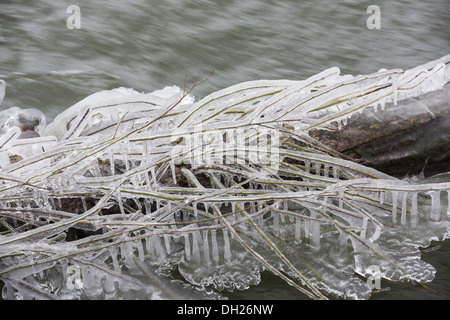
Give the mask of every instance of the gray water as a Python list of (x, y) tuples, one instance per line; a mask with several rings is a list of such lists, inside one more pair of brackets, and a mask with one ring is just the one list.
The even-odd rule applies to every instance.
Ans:
[[(7, 82), (6, 96), (0, 111), (14, 106), (42, 109), (49, 123), (62, 111), (88, 95), (98, 91), (122, 86), (148, 92), (172, 85), (188, 88), (212, 72), (211, 76), (195, 88), (193, 95), (197, 98), (231, 85), (248, 80), (265, 79), (283, 79), (302, 80), (332, 66), (340, 67), (342, 74), (365, 74), (375, 72), (382, 68), (398, 68), (407, 69), (450, 53), (450, 0), (406, 1), (367, 1), (337, 0), (294, 1), (274, 0), (217, 1), (169, 0), (163, 1), (141, 0), (62, 1), (40, 0), (0, 0), (0, 78)], [(437, 279), (429, 286), (440, 293), (399, 285), (390, 291), (377, 294), (374, 298), (441, 298), (450, 296), (450, 244), (442, 242), (440, 249), (426, 254), (427, 261), (438, 268)], [(234, 293), (236, 298), (269, 298), (286, 299), (300, 296), (269, 275), (264, 275), (262, 285), (244, 293)], [(380, 7), (381, 29), (369, 29), (366, 22), (372, 13), (366, 13), (367, 8), (374, 3)], [(82, 29), (69, 29), (66, 23), (71, 14), (66, 11), (69, 5), (79, 5)]]

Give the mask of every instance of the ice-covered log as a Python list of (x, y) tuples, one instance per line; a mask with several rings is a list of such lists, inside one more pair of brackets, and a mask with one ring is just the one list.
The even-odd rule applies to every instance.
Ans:
[(372, 167), (391, 175), (399, 177), (424, 175), (426, 177), (450, 170), (450, 83), (441, 89), (399, 101), (395, 106), (393, 102), (387, 103), (384, 110), (365, 109), (362, 113), (354, 114), (340, 130), (335, 126), (331, 125), (326, 129), (314, 129), (310, 131), (311, 135), (332, 148), (348, 156), (364, 165)]
[[(372, 108), (381, 109), (377, 116), (401, 106), (408, 99), (438, 92), (450, 79), (449, 56), (411, 70), (385, 70), (362, 76), (340, 75), (339, 68), (331, 68), (302, 81), (267, 80), (251, 81), (220, 90), (194, 103), (184, 103), (190, 92), (170, 89), (167, 95), (146, 94), (124, 89), (103, 92), (90, 96), (61, 114), (46, 131), (53, 146), (13, 163), (4, 163), (19, 131), (7, 131), (0, 143), (4, 147), (0, 172), (0, 279), (6, 283), (6, 298), (30, 294), (23, 284), (46, 289), (56, 284), (58, 295), (64, 298), (119, 297), (132, 291), (149, 298), (165, 298), (160, 287), (180, 283), (183, 292), (200, 289), (200, 298), (217, 298), (222, 290), (246, 289), (259, 283), (261, 270), (269, 270), (310, 298), (321, 299), (336, 297), (359, 299), (367, 298), (372, 291), (356, 273), (366, 278), (368, 266), (379, 265), (382, 277), (395, 281), (410, 280), (428, 282), (434, 278), (434, 268), (420, 259), (420, 248), (432, 239), (444, 239), (450, 235), (449, 205), (446, 197), (450, 191), (450, 183), (427, 180), (401, 180), (364, 165), (345, 159), (307, 134), (311, 128), (326, 129), (339, 121), (338, 129)], [(427, 105), (425, 115), (439, 113)], [(258, 159), (259, 152), (266, 156)]]

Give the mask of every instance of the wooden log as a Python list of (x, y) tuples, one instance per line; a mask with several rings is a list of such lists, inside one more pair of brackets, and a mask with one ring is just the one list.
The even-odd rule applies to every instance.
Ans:
[(315, 129), (310, 131), (310, 135), (335, 150), (340, 152), (365, 165), (396, 177), (414, 176), (427, 177), (437, 174), (450, 171), (450, 84), (446, 84), (442, 89), (427, 93), (418, 97), (401, 100), (397, 104), (387, 103), (385, 109), (376, 111), (367, 108), (363, 113), (352, 116), (342, 130), (338, 130), (337, 125), (331, 126), (329, 130)]

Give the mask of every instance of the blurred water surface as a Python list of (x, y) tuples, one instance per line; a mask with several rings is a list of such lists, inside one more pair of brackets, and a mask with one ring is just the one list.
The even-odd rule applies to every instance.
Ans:
[[(194, 94), (198, 97), (243, 81), (258, 79), (303, 79), (332, 66), (340, 67), (342, 73), (361, 74), (375, 72), (382, 68), (409, 68), (450, 53), (450, 2), (446, 0), (420, 1), (376, 1), (381, 11), (381, 29), (369, 30), (365, 24), (370, 15), (366, 11), (372, 1), (338, 1), (258, 0), (235, 1), (149, 0), (51, 1), (0, 0), (0, 75), (7, 83), (7, 93), (1, 109), (13, 106), (42, 109), (50, 121), (60, 112), (93, 92), (123, 86), (147, 92), (162, 88), (167, 85), (190, 86), (214, 70), (214, 75), (195, 89)], [(79, 5), (81, 15), (81, 30), (67, 29), (66, 22), (71, 15), (66, 9), (73, 4)]]
[[(14, 106), (42, 109), (49, 123), (56, 115), (91, 93), (121, 86), (148, 92), (170, 85), (190, 86), (214, 71), (213, 75), (195, 89), (193, 93), (197, 98), (231, 85), (248, 80), (265, 79), (285, 79), (302, 80), (329, 67), (338, 66), (343, 74), (367, 74), (383, 68), (410, 68), (450, 53), (450, 4), (448, 0), (400, 1), (302, 0), (255, 0), (237, 1), (149, 0), (51, 1), (0, 0), (0, 78), (7, 82), (6, 96), (0, 111)], [(430, 259), (442, 266), (444, 277), (438, 271), (440, 292), (450, 296), (449, 245), (444, 243), (437, 252), (446, 252), (444, 256), (430, 253)], [(365, 24), (370, 15), (366, 10), (372, 4), (379, 5), (381, 12), (381, 29), (369, 30)], [(81, 11), (81, 29), (68, 29), (65, 23), (71, 14), (66, 11), (70, 5), (78, 5)], [(263, 297), (270, 286), (260, 291), (237, 294), (239, 298)], [(293, 298), (291, 290), (281, 285), (276, 298)]]

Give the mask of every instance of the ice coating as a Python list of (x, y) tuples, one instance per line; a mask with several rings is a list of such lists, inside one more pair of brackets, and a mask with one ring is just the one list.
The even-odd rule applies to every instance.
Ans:
[[(48, 126), (39, 140), (21, 141), (23, 149), (39, 148), (19, 161), (9, 163), (18, 142), (15, 138), (18, 132), (10, 120), (6, 140), (0, 140), (1, 216), (34, 226), (28, 230), (4, 231), (0, 236), (0, 277), (6, 284), (3, 297), (10, 298), (16, 294), (30, 296), (34, 292), (50, 298), (80, 297), (91, 298), (138, 296), (153, 299), (171, 298), (193, 292), (202, 299), (221, 298), (221, 291), (245, 290), (261, 281), (261, 271), (272, 272), (311, 299), (333, 298), (366, 299), (372, 293), (365, 280), (369, 266), (379, 265), (383, 277), (395, 281), (433, 281), (435, 268), (421, 260), (419, 248), (434, 240), (449, 238), (450, 224), (447, 202), (441, 201), (450, 189), (449, 181), (432, 182), (399, 180), (377, 171), (341, 158), (315, 144), (303, 133), (312, 126), (324, 126), (334, 121), (344, 123), (350, 115), (366, 107), (383, 111), (379, 105), (438, 88), (448, 81), (446, 58), (409, 71), (385, 70), (369, 75), (356, 76), (340, 75), (339, 68), (331, 68), (302, 81), (268, 80), (251, 81), (218, 91), (198, 101), (189, 96), (182, 100), (184, 91), (173, 86), (149, 94), (123, 88), (100, 92), (84, 99), (64, 112)], [(278, 143), (278, 172), (253, 159), (254, 153), (236, 152), (234, 163), (216, 161), (194, 164), (189, 161), (190, 150), (179, 148), (187, 139), (186, 132), (213, 132), (233, 128), (237, 134), (242, 127), (248, 129), (244, 138), (232, 145), (232, 149), (244, 148), (256, 130), (266, 126), (282, 128), (281, 138), (287, 144)], [(205, 138), (201, 143), (190, 147), (205, 147), (195, 154), (210, 159), (224, 147)], [(72, 292), (69, 284), (80, 284), (66, 272), (68, 267), (79, 268), (82, 286)], [(58, 290), (44, 289), (54, 283), (58, 283)], [(37, 278), (43, 285), (23, 281)], [(14, 109), (7, 112), (20, 114), (21, 109)]]
[[(43, 134), (47, 136), (52, 135), (60, 139), (72, 137), (74, 133), (79, 136), (82, 132), (90, 127), (100, 126), (102, 122), (122, 120), (122, 117), (129, 113), (131, 118), (132, 112), (140, 112), (153, 111), (171, 103), (175, 103), (183, 97), (183, 93), (179, 87), (175, 86), (171, 86), (149, 93), (141, 93), (133, 89), (122, 87), (110, 90), (106, 90), (95, 93), (83, 99), (57, 116), (52, 123), (47, 126)], [(186, 96), (180, 105), (191, 104), (194, 98), (191, 96)], [(82, 121), (86, 122), (83, 126), (77, 127), (78, 123)]]

